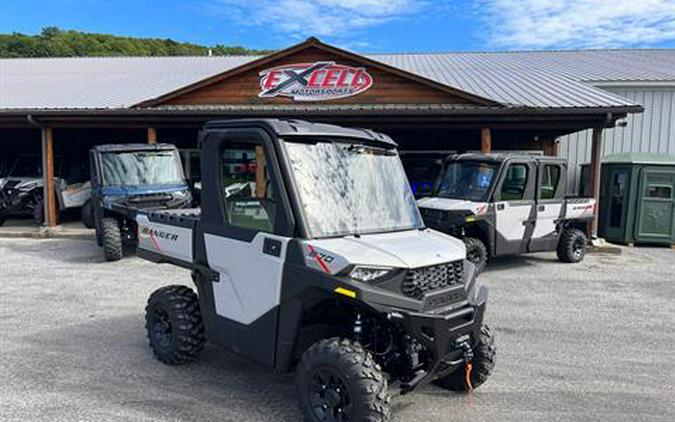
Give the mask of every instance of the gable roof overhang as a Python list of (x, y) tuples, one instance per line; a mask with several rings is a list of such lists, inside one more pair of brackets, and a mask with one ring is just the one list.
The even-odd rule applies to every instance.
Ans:
[(311, 48), (322, 51), (333, 57), (354, 61), (382, 71), (414, 82), (432, 89), (458, 97), (470, 104), (481, 106), (498, 107), (504, 105), (488, 98), (473, 94), (402, 69), (324, 43), (314, 37), (310, 37), (306, 41), (249, 62), (221, 73), (190, 84), (152, 99), (135, 104), (130, 108), (146, 108), (162, 106), (172, 99), (191, 93), (227, 79), (279, 61)]
[(96, 109), (80, 110), (68, 109), (0, 111), (0, 127), (34, 128), (27, 117), (44, 125), (56, 128), (145, 128), (149, 126), (172, 128), (200, 128), (206, 121), (217, 119), (256, 117), (298, 118), (354, 126), (379, 126), (409, 128), (430, 128), (459, 129), (488, 127), (496, 129), (535, 130), (555, 130), (563, 134), (595, 127), (613, 127), (619, 119), (625, 118), (627, 113), (613, 109), (597, 110), (593, 113), (581, 109), (547, 110), (501, 107), (456, 107), (452, 109), (442, 104), (414, 105), (387, 104), (350, 106), (328, 105), (308, 108), (304, 106), (229, 106), (207, 107), (178, 106), (157, 108), (131, 109)]

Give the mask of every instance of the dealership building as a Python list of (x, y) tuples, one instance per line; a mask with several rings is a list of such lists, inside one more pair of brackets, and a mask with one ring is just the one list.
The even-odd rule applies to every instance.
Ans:
[[(569, 186), (576, 192), (579, 165), (590, 163), (595, 187), (599, 185), (599, 161), (604, 154), (620, 151), (675, 153), (675, 50), (627, 50), (482, 53), (390, 54), (359, 55), (312, 39), (266, 56), (0, 59), (0, 172), (6, 172), (15, 158), (22, 155), (40, 155), (48, 187), (55, 173), (73, 171), (58, 166), (59, 159), (86, 168), (87, 151), (94, 144), (129, 142), (173, 142), (182, 150), (188, 174), (198, 172), (197, 138), (199, 129), (207, 120), (249, 117), (274, 117), (302, 119), (369, 128), (387, 133), (397, 141), (406, 158), (459, 151), (525, 150), (566, 157), (570, 161)], [(46, 195), (47, 225), (56, 224), (54, 194)]]

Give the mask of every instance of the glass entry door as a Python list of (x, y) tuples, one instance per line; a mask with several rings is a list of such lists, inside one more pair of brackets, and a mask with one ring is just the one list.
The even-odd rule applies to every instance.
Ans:
[(625, 240), (626, 232), (626, 221), (629, 189), (630, 177), (630, 170), (627, 168), (614, 168), (609, 170), (608, 175), (610, 180), (609, 185), (609, 191), (606, 197), (604, 213), (605, 225), (607, 232), (603, 234), (606, 238), (621, 241)]

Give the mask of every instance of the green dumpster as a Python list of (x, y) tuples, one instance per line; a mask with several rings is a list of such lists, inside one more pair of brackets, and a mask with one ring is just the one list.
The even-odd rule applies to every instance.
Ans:
[[(632, 153), (623, 153), (605, 157), (602, 162), (598, 235), (612, 242), (625, 243), (675, 244), (675, 156), (660, 154)], [(590, 173), (586, 164), (582, 170), (581, 192), (588, 190)]]

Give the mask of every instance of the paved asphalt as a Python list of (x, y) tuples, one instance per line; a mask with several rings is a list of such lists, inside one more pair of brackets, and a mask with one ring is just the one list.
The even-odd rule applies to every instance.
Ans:
[[(103, 263), (102, 254), (89, 240), (0, 240), (0, 421), (300, 421), (291, 377), (275, 375), (240, 358), (207, 347), (198, 362), (182, 367), (168, 367), (152, 358), (145, 339), (143, 310), (146, 298), (155, 288), (172, 283), (189, 283), (188, 272), (168, 266), (157, 266), (132, 257), (116, 263)], [(591, 255), (580, 265), (559, 264), (551, 253), (495, 261), (481, 278), (492, 290), (486, 319), (497, 335), (498, 360), (494, 376), (471, 396), (450, 394), (430, 385), (413, 394), (393, 398), (394, 421), (675, 421), (675, 251), (664, 248), (625, 248), (623, 255)]]

